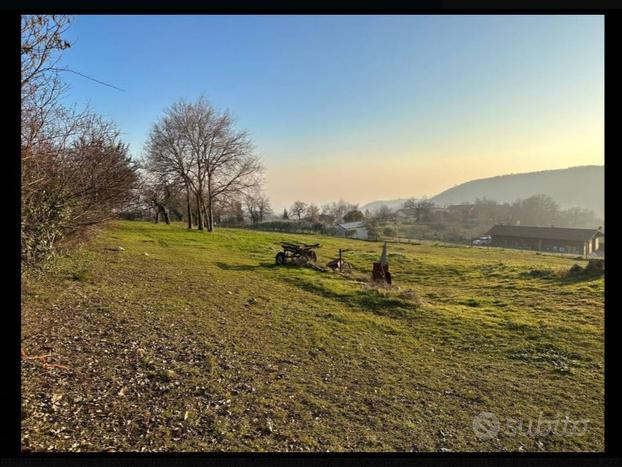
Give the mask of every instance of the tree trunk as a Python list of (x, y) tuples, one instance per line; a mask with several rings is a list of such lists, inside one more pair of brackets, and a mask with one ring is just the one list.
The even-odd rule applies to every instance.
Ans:
[(207, 227), (207, 231), (210, 232), (213, 230), (213, 226), (211, 220), (210, 222), (210, 218), (207, 207), (208, 203), (205, 203), (205, 201), (203, 201), (203, 216), (205, 219), (205, 226)]
[(211, 176), (208, 172), (207, 183), (207, 215), (208, 229), (210, 232), (214, 232), (213, 211), (213, 207), (212, 190), (211, 192), (212, 184), (211, 182), (212, 180)]
[(192, 217), (191, 212), (190, 193), (189, 188), (187, 183), (185, 184), (186, 192), (187, 213), (187, 221), (188, 225), (187, 227), (188, 229), (192, 229)]
[(169, 215), (167, 211), (164, 207), (161, 207), (163, 216), (166, 224), (169, 225), (170, 225), (170, 219)]
[(208, 213), (208, 221), (209, 231), (212, 232), (214, 231), (213, 209), (212, 205), (212, 201), (211, 197), (208, 197), (207, 209)]
[(197, 227), (199, 230), (203, 230), (204, 226), (203, 221), (203, 214), (201, 211), (201, 197), (199, 194), (195, 194), (195, 196), (197, 204)]
[(200, 194), (195, 194), (197, 207), (196, 213), (197, 217), (197, 222), (198, 230), (204, 230), (204, 221), (201, 208), (202, 206)]
[(160, 213), (166, 223), (166, 224), (170, 224), (170, 220), (169, 215), (165, 207), (161, 204), (155, 201), (154, 200), (155, 208), (155, 223), (159, 222)]

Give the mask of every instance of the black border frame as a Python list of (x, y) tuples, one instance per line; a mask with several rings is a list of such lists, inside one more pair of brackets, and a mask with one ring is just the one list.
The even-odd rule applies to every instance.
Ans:
[[(8, 157), (9, 166), (2, 171), (18, 183), (7, 180), (1, 184), (13, 204), (8, 223), (14, 227), (11, 259), (14, 263), (9, 275), (14, 281), (8, 283), (14, 300), (5, 316), (4, 363), (10, 367), (1, 374), (12, 376), (2, 380), (2, 395), (6, 406), (3, 419), (9, 423), (2, 435), (2, 463), (9, 465), (102, 465), (109, 462), (125, 465), (195, 465), (208, 463), (212, 465), (239, 465), (260, 464), (289, 465), (296, 463), (311, 465), (337, 464), (342, 465), (391, 465), (416, 462), (420, 465), (578, 465), (622, 465), (621, 451), (618, 440), (616, 423), (620, 415), (618, 395), (622, 394), (615, 372), (620, 318), (616, 313), (615, 299), (609, 287), (605, 290), (605, 451), (601, 453), (506, 453), (497, 452), (467, 453), (267, 453), (20, 453), (20, 428), (21, 424), (20, 361), (20, 221), (19, 198), (20, 163), (18, 157)], [(19, 15), (31, 13), (105, 14), (334, 14), (436, 14), (489, 15), (526, 14), (530, 15), (555, 14), (605, 15), (605, 161), (614, 166), (614, 156), (606, 156), (620, 153), (619, 128), (621, 100), (622, 67), (617, 65), (622, 54), (619, 45), (622, 41), (622, 2), (599, 0), (414, 0), (409, 2), (390, 0), (381, 5), (337, 3), (330, 5), (317, 2), (300, 1), (288, 6), (277, 3), (259, 5), (257, 1), (238, 1), (201, 7), (197, 1), (177, 0), (174, 7), (144, 2), (111, 0), (101, 3), (70, 0), (51, 4), (38, 0), (23, 0), (11, 6), (0, 5), (3, 14), (0, 28), (5, 64), (11, 62), (14, 74), (4, 73), (0, 74), (5, 81), (3, 89), (10, 89), (12, 111), (6, 110), (3, 128), (15, 145), (15, 155), (19, 150), (20, 101), (19, 78)], [(612, 205), (606, 197), (613, 199), (614, 172), (605, 170), (605, 213)], [(610, 283), (615, 274), (617, 246), (611, 241), (607, 253), (614, 261), (614, 270), (606, 270), (606, 281)], [(614, 223), (610, 221), (609, 232), (617, 232)], [(9, 100), (4, 99), (6, 109)]]

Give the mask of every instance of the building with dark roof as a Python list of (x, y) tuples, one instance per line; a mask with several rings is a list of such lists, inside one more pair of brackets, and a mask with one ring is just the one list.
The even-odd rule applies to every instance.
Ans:
[(368, 231), (366, 227), (364, 222), (360, 221), (337, 224), (336, 231), (336, 236), (344, 236), (353, 238), (364, 239), (368, 239)]
[(491, 245), (500, 247), (566, 253), (574, 253), (586, 256), (599, 251), (599, 241), (604, 235), (600, 229), (590, 229), (524, 226), (514, 225), (496, 225), (486, 233), (491, 236)]

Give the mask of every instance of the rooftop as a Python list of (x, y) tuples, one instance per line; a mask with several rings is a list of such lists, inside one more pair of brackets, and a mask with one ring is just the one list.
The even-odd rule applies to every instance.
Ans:
[(365, 227), (365, 223), (361, 221), (355, 221), (357, 222), (342, 223), (337, 225), (347, 230), (352, 229), (360, 228), (364, 228)]
[(529, 238), (577, 241), (586, 241), (591, 239), (595, 236), (601, 236), (604, 234), (596, 229), (565, 228), (551, 227), (522, 226), (504, 225), (494, 225), (486, 234), (493, 236), (501, 236)]

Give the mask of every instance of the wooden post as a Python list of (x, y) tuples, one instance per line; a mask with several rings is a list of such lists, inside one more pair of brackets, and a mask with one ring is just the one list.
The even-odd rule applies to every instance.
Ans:
[(339, 252), (339, 269), (341, 273), (342, 271), (342, 250), (340, 247)]

